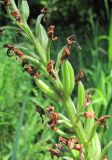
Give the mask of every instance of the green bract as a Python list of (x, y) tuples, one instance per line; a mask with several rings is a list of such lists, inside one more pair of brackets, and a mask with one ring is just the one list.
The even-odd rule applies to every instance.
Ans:
[(48, 39), (47, 33), (46, 32), (42, 24), (41, 25), (41, 21), (44, 16), (42, 13), (41, 15), (39, 15), (37, 19), (35, 28), (36, 38), (37, 38), (44, 49), (46, 51), (47, 51)]
[(79, 81), (78, 84), (78, 96), (77, 109), (78, 114), (79, 113), (83, 111), (84, 109), (85, 93), (85, 90), (83, 85), (81, 81)]
[(69, 61), (67, 60), (65, 60), (62, 65), (61, 68), (61, 74), (63, 89), (63, 93), (64, 91), (65, 96), (70, 96), (74, 88), (75, 81), (74, 78), (74, 72), (72, 67)]
[(27, 0), (19, 0), (18, 5), (20, 11), (23, 21), (26, 20), (27, 21), (30, 13), (29, 6), (27, 2)]
[(37, 86), (45, 93), (54, 99), (58, 100), (59, 98), (59, 97), (55, 91), (48, 85), (46, 83), (39, 79), (37, 79), (36, 82)]

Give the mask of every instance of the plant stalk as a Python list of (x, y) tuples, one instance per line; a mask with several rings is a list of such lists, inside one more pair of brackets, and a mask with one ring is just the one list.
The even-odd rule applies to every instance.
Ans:
[(90, 145), (88, 143), (88, 145), (86, 144), (87, 138), (82, 125), (80, 121), (79, 120), (78, 124), (74, 123), (76, 122), (76, 116), (75, 118), (76, 113), (76, 109), (70, 97), (66, 98), (64, 98), (64, 102), (66, 110), (66, 112), (70, 121), (71, 121), (71, 123), (73, 126), (74, 131), (77, 135), (81, 143), (84, 144), (84, 148), (87, 148), (88, 146), (88, 152), (87, 156), (88, 156), (87, 158), (91, 160), (95, 160), (95, 156)]

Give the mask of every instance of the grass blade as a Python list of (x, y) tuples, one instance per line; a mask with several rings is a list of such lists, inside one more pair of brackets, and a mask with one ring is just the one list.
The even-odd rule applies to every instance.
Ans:
[(108, 48), (108, 53), (109, 63), (109, 67), (111, 67), (112, 63), (112, 14), (111, 12), (110, 21), (109, 33), (109, 37)]
[(17, 132), (15, 138), (14, 144), (12, 152), (11, 160), (15, 160), (16, 158), (17, 148), (19, 143), (19, 139), (21, 135), (21, 129), (23, 124), (24, 114), (25, 109), (27, 102), (27, 97), (26, 97), (23, 103), (20, 113), (18, 125)]
[[(112, 144), (112, 116), (111, 116), (109, 126), (109, 143), (111, 141)], [(112, 156), (112, 145), (108, 150), (108, 156), (109, 160), (111, 160)], [(112, 108), (112, 104), (110, 107)], [(111, 112), (110, 116), (112, 113), (112, 110)]]

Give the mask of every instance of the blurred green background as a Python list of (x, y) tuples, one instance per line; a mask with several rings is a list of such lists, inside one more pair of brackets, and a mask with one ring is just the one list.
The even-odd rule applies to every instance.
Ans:
[[(108, 0), (71, 0), (54, 0), (50, 1), (42, 0), (28, 0), (30, 7), (31, 13), (28, 22), (32, 29), (32, 31), (35, 24), (35, 21), (40, 12), (40, 9), (46, 6), (50, 9), (50, 13), (47, 18), (47, 22), (48, 23), (44, 24), (46, 29), (50, 24), (56, 25), (56, 35), (58, 35), (58, 41), (55, 42), (52, 47), (52, 57), (55, 59), (59, 51), (63, 46), (66, 42), (67, 36), (74, 34), (76, 38), (82, 49), (78, 50), (76, 46), (73, 47), (71, 56), (70, 60), (74, 68), (76, 75), (80, 69), (83, 69), (85, 73), (85, 77), (83, 80), (86, 89), (92, 88), (92, 103), (96, 114), (99, 116), (106, 114), (112, 114), (112, 17), (111, 8), (112, 2)], [(35, 85), (32, 78), (28, 74), (23, 72), (20, 66), (15, 59), (7, 57), (5, 48), (3, 50), (3, 45), (7, 43), (12, 43), (16, 45), (22, 44), (24, 46), (31, 47), (31, 45), (18, 31), (8, 29), (2, 35), (0, 32), (0, 160), (9, 160), (12, 154), (12, 160), (16, 152), (16, 160), (44, 160), (51, 159), (48, 150), (57, 139), (57, 137), (49, 128), (46, 124), (42, 124), (39, 115), (36, 111), (36, 105), (40, 105), (44, 108), (52, 104), (56, 106), (56, 111), (64, 112), (64, 108), (58, 103), (54, 104), (49, 98), (43, 96), (41, 92), (35, 89)], [(7, 25), (9, 26), (14, 25), (11, 20), (7, 16), (4, 7), (1, 0), (0, 3), (0, 27)], [(100, 129), (99, 136), (101, 140), (103, 146), (112, 138), (111, 131), (112, 130), (111, 125), (106, 129)], [(76, 101), (77, 86), (72, 98)], [(112, 120), (109, 121), (111, 124)]]

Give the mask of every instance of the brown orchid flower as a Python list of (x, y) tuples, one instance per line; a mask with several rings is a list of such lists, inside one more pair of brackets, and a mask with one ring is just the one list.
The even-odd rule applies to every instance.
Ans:
[(84, 112), (84, 116), (87, 118), (95, 118), (95, 115), (93, 111), (88, 111), (90, 112)]
[(12, 11), (11, 14), (18, 22), (21, 22), (21, 16), (20, 12), (16, 11)]
[(82, 68), (76, 76), (75, 81), (76, 83), (80, 81), (84, 76), (84, 70), (83, 72)]
[(4, 0), (4, 4), (6, 7), (10, 5), (10, 0)]
[(54, 35), (55, 31), (55, 26), (54, 25), (50, 25), (48, 29), (48, 35), (51, 40), (54, 41), (58, 39), (58, 37)]
[(56, 79), (56, 75), (53, 68), (54, 62), (53, 60), (50, 60), (47, 66), (47, 70), (49, 74), (50, 75), (54, 78), (52, 79)]
[(47, 7), (45, 7), (41, 9), (41, 14), (45, 14), (49, 13), (49, 11)]
[(60, 152), (54, 149), (50, 148), (49, 151), (51, 154), (51, 156), (52, 160), (55, 155), (58, 159), (60, 156)]
[(89, 106), (91, 99), (91, 91), (89, 91), (86, 96), (84, 104), (84, 108), (85, 107)]
[(109, 115), (105, 115), (103, 116), (98, 119), (96, 119), (98, 124), (103, 128), (106, 126), (107, 126), (106, 120), (110, 118), (110, 116)]

